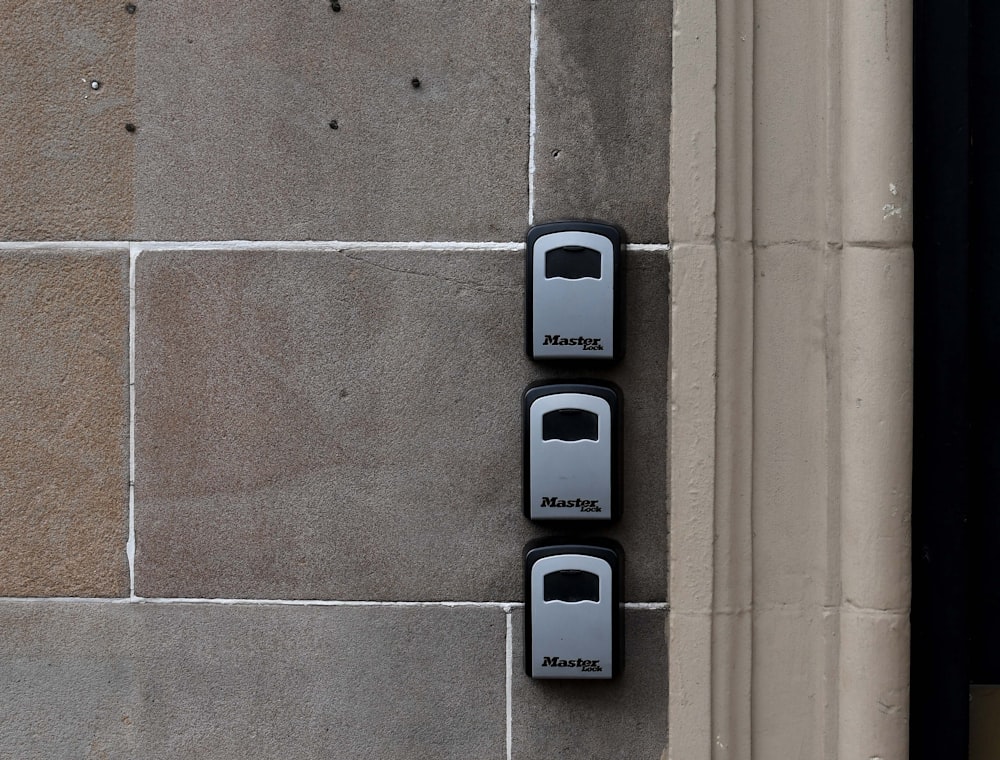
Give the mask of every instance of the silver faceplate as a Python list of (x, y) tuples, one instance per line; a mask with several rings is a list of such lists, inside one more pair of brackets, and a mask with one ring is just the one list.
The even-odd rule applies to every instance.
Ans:
[[(530, 519), (610, 520), (611, 516), (612, 481), (612, 434), (611, 407), (605, 399), (593, 395), (580, 393), (558, 393), (540, 397), (531, 404), (529, 412)], [(596, 414), (598, 419), (598, 440), (563, 441), (559, 440), (542, 440), (542, 418), (546, 413), (563, 409), (580, 409)], [(597, 503), (573, 507), (564, 504), (578, 501)], [(554, 499), (563, 504), (542, 506)]]
[[(565, 358), (598, 359), (612, 357), (614, 349), (614, 298), (613, 243), (607, 237), (593, 233), (577, 231), (549, 233), (538, 238), (532, 249), (532, 345), (534, 358)], [(545, 254), (550, 250), (565, 246), (579, 246), (598, 251), (601, 255), (601, 278), (568, 279), (560, 277), (545, 278)], [(574, 340), (580, 338), (598, 341), (589, 345), (561, 345), (551, 342), (553, 336), (559, 336), (559, 340)], [(546, 336), (550, 336), (550, 344), (546, 346)]]
[[(613, 645), (612, 570), (610, 565), (600, 558), (577, 554), (547, 556), (534, 563), (530, 571), (531, 594), (531, 674), (533, 678), (606, 679), (613, 677)], [(563, 570), (580, 570), (598, 575), (599, 581), (599, 601), (565, 602), (556, 600), (545, 602), (544, 597), (544, 579), (547, 574)], [(557, 663), (578, 663), (584, 660), (598, 665), (561, 665)]]

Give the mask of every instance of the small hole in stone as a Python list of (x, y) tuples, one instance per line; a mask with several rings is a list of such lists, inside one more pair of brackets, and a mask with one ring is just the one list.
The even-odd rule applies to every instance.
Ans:
[(560, 157), (561, 151), (560, 149), (554, 149), (551, 153), (552, 158), (556, 159)]
[(339, 124), (337, 120), (331, 120), (329, 123), (329, 127), (334, 130), (340, 129), (339, 128)]
[(415, 89), (416, 89), (421, 87), (421, 82), (419, 78), (415, 77), (411, 80), (411, 86)]
[(134, 14), (136, 10), (136, 5), (132, 3), (128, 3), (125, 7), (126, 12), (130, 14)]
[(341, 11), (341, 7), (340, 3), (335, 0), (331, 3), (331, 8), (333, 12), (339, 12)]
[(126, 123), (125, 128), (127, 132), (132, 133), (136, 132), (136, 125), (132, 123)]

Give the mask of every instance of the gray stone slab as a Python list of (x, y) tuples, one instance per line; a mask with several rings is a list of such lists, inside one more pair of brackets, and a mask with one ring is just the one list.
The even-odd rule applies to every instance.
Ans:
[(0, 251), (0, 478), (0, 596), (120, 596), (128, 593), (128, 571), (125, 550), (128, 531), (128, 285), (129, 259), (127, 250), (82, 250), (25, 248)]
[(607, 760), (614, 758), (633, 760), (660, 760), (667, 745), (667, 713), (668, 679), (666, 636), (667, 612), (662, 610), (627, 609), (624, 614), (626, 661), (622, 677), (610, 681), (534, 680), (524, 674), (523, 610), (514, 612), (514, 654), (512, 692), (512, 759), (517, 760), (534, 760), (538, 758), (571, 758), (575, 760)]
[(0, 757), (58, 760), (89, 757), (137, 757), (136, 717), (140, 702), (139, 676), (136, 658), (137, 642), (132, 635), (132, 616), (124, 604), (108, 602), (53, 602), (0, 600), (0, 735)]
[(327, 1), (276, 3), (265, 0), (207, 4), (193, 0), (141, 4), (137, 12), (140, 103), (137, 194), (139, 236), (148, 239), (510, 240), (522, 236), (527, 216), (529, 9), (524, 0), (344, 0), (336, 14)]
[(132, 229), (135, 158), (134, 134), (126, 131), (126, 124), (134, 120), (135, 48), (135, 22), (122, 3), (95, 3), (88, 0), (70, 0), (54, 3), (37, 0), (0, 0), (0, 59), (3, 63), (3, 86), (0, 90), (0, 184), (0, 240), (121, 239)]
[(24, 758), (133, 757), (154, 758), (380, 758), (428, 757), (439, 758), (503, 757), (505, 742), (505, 612), (489, 608), (312, 607), (260, 605), (22, 602), (0, 601), (0, 756)]
[(637, 0), (626, 4), (612, 0), (541, 0), (537, 7), (538, 46), (536, 76), (537, 127), (535, 149), (535, 220), (546, 221), (562, 218), (599, 218), (622, 225), (631, 242), (666, 242), (669, 165), (669, 132), (671, 89), (671, 43), (672, 3), (661, 0)]
[[(142, 596), (368, 599), (381, 600), (511, 600), (521, 598), (521, 547), (527, 539), (545, 533), (521, 513), (520, 394), (531, 380), (579, 375), (585, 370), (533, 365), (523, 354), (523, 254), (518, 251), (381, 251), (285, 252), (149, 252), (137, 261), (136, 588)], [(592, 372), (620, 383), (626, 398), (625, 518), (613, 531), (629, 553), (627, 585), (630, 600), (662, 600), (666, 594), (667, 257), (646, 252), (629, 254), (629, 351), (620, 367)]]

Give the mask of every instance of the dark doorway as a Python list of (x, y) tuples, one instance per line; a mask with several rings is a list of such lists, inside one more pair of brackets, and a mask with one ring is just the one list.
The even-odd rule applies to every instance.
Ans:
[(911, 759), (968, 758), (970, 684), (1000, 683), (1000, 213), (1000, 51), (1000, 5), (993, 0), (956, 0), (946, 3), (916, 0), (914, 7), (914, 186), (915, 320), (912, 668), (911, 672)]

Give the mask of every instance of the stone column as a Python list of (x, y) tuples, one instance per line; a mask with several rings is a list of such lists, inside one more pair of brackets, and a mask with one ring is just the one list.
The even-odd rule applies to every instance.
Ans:
[[(675, 8), (671, 215), (673, 242), (671, 374), (671, 758), (904, 758), (907, 747), (912, 290), (910, 124), (910, 2), (849, 0), (803, 3), (718, 1), (713, 12), (683, 0)], [(715, 180), (713, 204), (703, 201), (706, 176)]]

